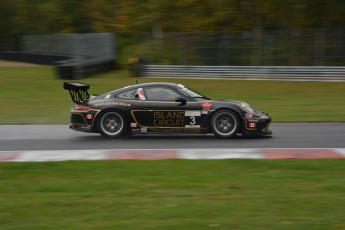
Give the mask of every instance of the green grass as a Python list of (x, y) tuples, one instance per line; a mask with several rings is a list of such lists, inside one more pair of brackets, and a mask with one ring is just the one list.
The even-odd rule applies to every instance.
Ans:
[(19, 229), (119, 229), (123, 230), (154, 229), (164, 230), (189, 229), (295, 229), (321, 229), (345, 229), (344, 215), (345, 211), (345, 167), (344, 160), (323, 159), (319, 160), (193, 160), (135, 161), (83, 161), (26, 163), (0, 163), (0, 230)]
[[(91, 93), (102, 93), (131, 84), (135, 84), (135, 80), (141, 82), (162, 81), (179, 82), (212, 98), (241, 100), (249, 103), (269, 113), (273, 118), (274, 122), (345, 122), (345, 83), (307, 82), (258, 81), (218, 80), (183, 79), (162, 79), (144, 78), (136, 79), (129, 77), (128, 71), (114, 71), (109, 73), (101, 74), (80, 81), (91, 84)], [(52, 67), (40, 67), (0, 67), (0, 103), (1, 107), (0, 118), (0, 124), (24, 124), (69, 123), (69, 110), (73, 105), (68, 92), (62, 89), (63, 80), (58, 79)]]

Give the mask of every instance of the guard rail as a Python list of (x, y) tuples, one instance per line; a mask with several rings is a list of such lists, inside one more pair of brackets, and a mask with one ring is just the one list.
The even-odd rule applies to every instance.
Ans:
[(313, 80), (338, 80), (345, 81), (345, 67), (307, 66), (195, 66), (173, 65), (144, 65), (142, 72), (142, 76), (153, 77), (175, 77), (208, 78), (243, 78), (266, 79), (275, 79), (306, 80), (304, 79)]

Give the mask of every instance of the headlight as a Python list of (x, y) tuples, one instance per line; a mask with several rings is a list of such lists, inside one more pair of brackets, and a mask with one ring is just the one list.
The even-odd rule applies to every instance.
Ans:
[(254, 114), (255, 113), (254, 109), (252, 109), (250, 105), (244, 102), (240, 102), (240, 105), (242, 108), (243, 109), (246, 111)]

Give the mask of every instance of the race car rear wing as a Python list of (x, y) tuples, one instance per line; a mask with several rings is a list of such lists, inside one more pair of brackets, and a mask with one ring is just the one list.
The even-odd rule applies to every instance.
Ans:
[(87, 84), (86, 84), (78, 82), (64, 82), (64, 89), (69, 91), (72, 101), (76, 103), (77, 104), (79, 104), (87, 101), (90, 97), (88, 90), (91, 87)]

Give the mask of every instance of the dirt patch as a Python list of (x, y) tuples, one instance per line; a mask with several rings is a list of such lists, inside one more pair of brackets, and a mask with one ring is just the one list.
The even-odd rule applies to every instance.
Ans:
[(18, 62), (12, 61), (0, 60), (0, 67), (19, 67), (34, 66), (40, 66), (37, 64), (28, 63), (22, 62)]

